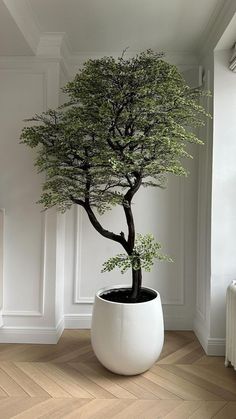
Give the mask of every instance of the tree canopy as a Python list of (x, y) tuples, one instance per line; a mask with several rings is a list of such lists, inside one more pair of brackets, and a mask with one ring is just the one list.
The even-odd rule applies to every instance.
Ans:
[[(188, 86), (176, 66), (170, 64), (164, 60), (163, 55), (148, 50), (129, 59), (108, 57), (88, 60), (79, 71), (73, 80), (66, 85), (64, 90), (68, 98), (67, 103), (55, 110), (50, 110), (29, 120), (34, 123), (24, 128), (21, 135), (21, 141), (32, 148), (37, 147), (38, 152), (35, 164), (39, 171), (47, 172), (40, 201), (46, 209), (56, 205), (63, 212), (75, 203), (80, 205), (85, 209), (92, 224), (100, 234), (121, 244), (128, 255), (119, 255), (106, 263), (104, 270), (110, 270), (116, 265), (126, 270), (130, 265), (133, 269), (133, 283), (141, 283), (141, 267), (149, 269), (154, 257), (164, 258), (159, 252), (160, 244), (154, 244), (152, 236), (139, 237), (139, 242), (135, 243), (135, 228), (132, 210), (132, 199), (141, 186), (148, 187), (164, 187), (167, 174), (185, 175), (186, 171), (182, 163), (184, 157), (191, 157), (186, 150), (188, 143), (202, 144), (193, 128), (204, 125), (205, 110), (199, 103), (199, 99), (204, 93), (200, 88), (193, 89)], [(94, 210), (102, 213), (117, 204), (123, 206), (128, 228), (127, 239), (123, 231), (118, 234), (109, 231), (102, 227)], [(144, 244), (149, 246), (149, 251), (145, 250)]]
[(45, 208), (56, 205), (63, 211), (76, 202), (89, 200), (91, 207), (95, 207), (102, 213), (116, 204), (123, 204), (127, 189), (141, 186), (163, 186), (167, 173), (185, 176), (186, 172), (182, 164), (182, 157), (189, 157), (186, 148), (187, 143), (201, 143), (195, 133), (189, 131), (189, 127), (196, 127), (203, 123), (201, 116), (205, 115), (205, 111), (199, 104), (199, 98), (203, 93), (198, 89), (192, 89), (187, 85), (176, 67), (164, 61), (162, 55), (148, 50), (130, 59), (107, 57), (87, 61), (72, 81), (67, 84), (63, 91), (69, 95), (69, 101), (59, 109), (48, 111), (31, 119), (37, 125), (25, 127), (22, 132), (21, 138), (23, 142), (31, 147), (39, 146), (36, 165), (40, 171), (45, 171), (47, 176), (41, 201)]

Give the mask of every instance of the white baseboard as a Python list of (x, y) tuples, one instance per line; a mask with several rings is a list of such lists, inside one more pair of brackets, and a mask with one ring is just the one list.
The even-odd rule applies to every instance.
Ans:
[(185, 316), (187, 317), (168, 316), (164, 316), (164, 326), (165, 330), (193, 330), (193, 324), (192, 319), (193, 318)]
[(197, 317), (195, 317), (194, 322), (194, 326), (193, 330), (198, 339), (207, 355), (212, 356), (224, 356), (225, 354), (225, 339), (221, 338), (210, 338), (206, 329), (205, 325), (201, 319)]
[[(90, 314), (65, 314), (64, 317), (65, 328), (68, 329), (90, 329), (91, 327), (91, 323), (92, 315)], [(164, 322), (165, 328), (165, 330), (192, 330), (192, 320), (181, 317), (171, 317), (165, 316)]]
[[(14, 327), (4, 326), (0, 328), (0, 343), (13, 343), (46, 344), (56, 344), (58, 341), (64, 329), (90, 329), (92, 316), (91, 314), (66, 314), (58, 323), (55, 328), (51, 327)], [(225, 339), (207, 338), (205, 330), (200, 322), (195, 319), (194, 322), (194, 330), (193, 328), (191, 319), (184, 319), (181, 317), (165, 317), (165, 330), (191, 330), (193, 329), (203, 348), (208, 355), (217, 356), (225, 356)]]
[(208, 339), (207, 350), (207, 354), (213, 356), (225, 356), (225, 339), (221, 338), (210, 338)]
[(58, 341), (64, 329), (64, 319), (62, 318), (58, 323), (55, 328), (51, 327), (46, 327), (42, 328), (38, 327), (33, 328), (31, 327), (15, 327), (3, 326), (0, 330), (0, 343), (13, 343), (46, 344), (56, 344)]
[(66, 329), (90, 329), (91, 327), (92, 314), (67, 314), (65, 315), (64, 316), (64, 324)]
[(207, 355), (208, 347), (208, 338), (205, 324), (203, 324), (203, 322), (200, 318), (196, 317), (195, 316), (193, 323), (193, 330), (199, 341), (201, 345), (206, 353)]

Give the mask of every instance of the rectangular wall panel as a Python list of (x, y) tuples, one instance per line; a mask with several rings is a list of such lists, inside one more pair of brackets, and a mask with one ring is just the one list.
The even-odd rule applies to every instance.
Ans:
[(21, 316), (42, 315), (43, 299), (42, 295), (44, 275), (44, 239), (45, 215), (41, 213), (41, 207), (36, 203), (40, 196), (41, 190), (42, 176), (38, 175), (34, 165), (35, 154), (19, 141), (22, 127), (26, 124), (23, 119), (32, 117), (35, 113), (43, 111), (45, 99), (45, 75), (39, 71), (31, 73), (27, 70), (16, 71), (15, 69), (0, 69), (0, 88), (1, 92), (0, 103), (0, 124), (1, 128), (0, 137), (0, 170), (1, 174), (0, 201), (0, 206), (5, 208), (4, 279), (4, 315)]

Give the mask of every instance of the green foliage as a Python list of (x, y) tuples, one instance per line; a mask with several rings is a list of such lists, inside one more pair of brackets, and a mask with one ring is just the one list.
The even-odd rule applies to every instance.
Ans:
[(115, 256), (110, 258), (103, 264), (103, 268), (102, 272), (108, 272), (112, 270), (117, 267), (120, 269), (123, 274), (129, 269), (138, 270), (143, 268), (146, 271), (150, 272), (151, 268), (154, 263), (154, 259), (157, 259), (161, 261), (173, 261), (168, 257), (160, 253), (161, 245), (155, 241), (154, 236), (150, 234), (143, 236), (140, 234), (138, 234), (133, 251), (131, 255), (125, 254), (119, 254)]
[[(39, 172), (44, 172), (46, 176), (40, 201), (46, 209), (56, 205), (63, 212), (75, 203), (83, 206), (96, 230), (105, 237), (121, 244), (128, 254), (120, 254), (104, 263), (104, 271), (111, 271), (116, 265), (124, 273), (129, 267), (138, 272), (142, 267), (149, 272), (155, 258), (162, 260), (171, 260), (159, 252), (161, 247), (151, 235), (143, 236), (139, 235), (135, 243), (135, 231), (131, 207), (133, 196), (141, 186), (164, 187), (168, 174), (187, 175), (182, 162), (184, 157), (190, 157), (186, 147), (190, 143), (203, 144), (192, 129), (204, 125), (204, 118), (208, 116), (199, 102), (200, 97), (208, 94), (199, 89), (192, 89), (187, 85), (176, 67), (163, 60), (163, 55), (147, 50), (130, 59), (107, 57), (87, 61), (72, 81), (67, 84), (63, 91), (68, 95), (68, 103), (55, 110), (50, 110), (29, 120), (31, 124), (22, 130), (21, 142), (38, 151), (35, 163)], [(122, 232), (118, 235), (104, 229), (98, 221), (93, 209), (101, 213), (118, 204), (123, 205), (128, 227), (128, 237)]]
[(55, 205), (62, 211), (70, 207), (75, 200), (89, 203), (90, 207), (95, 207), (102, 213), (117, 204), (123, 204), (124, 196), (128, 188), (133, 187), (137, 178), (141, 178), (141, 185), (163, 187), (167, 174), (182, 175), (187, 174), (181, 162), (183, 157), (189, 157), (185, 147), (189, 143), (201, 143), (197, 136), (185, 127), (196, 127), (202, 125), (206, 113), (199, 103), (199, 97), (204, 94), (201, 90), (189, 88), (176, 67), (164, 61), (163, 56), (148, 50), (131, 59), (107, 57), (87, 61), (72, 81), (67, 84), (64, 90), (69, 96), (69, 101), (62, 107), (55, 110), (50, 110), (29, 120), (34, 123), (24, 128), (21, 135), (21, 141), (27, 145), (38, 150), (37, 158), (35, 163), (39, 171), (47, 173), (40, 202), (46, 209)]

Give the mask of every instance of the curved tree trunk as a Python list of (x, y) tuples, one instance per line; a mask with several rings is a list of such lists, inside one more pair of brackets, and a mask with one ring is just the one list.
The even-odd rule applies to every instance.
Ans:
[(135, 303), (137, 300), (141, 289), (142, 283), (142, 272), (141, 268), (138, 270), (136, 270), (132, 269), (132, 289), (131, 298)]

